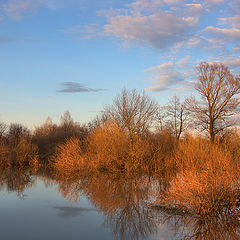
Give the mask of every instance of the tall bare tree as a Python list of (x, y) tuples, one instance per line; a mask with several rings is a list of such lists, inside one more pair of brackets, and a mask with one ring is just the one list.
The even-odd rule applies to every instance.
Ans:
[(130, 91), (123, 89), (121, 93), (116, 96), (112, 105), (105, 108), (105, 112), (113, 119), (117, 121), (121, 126), (127, 130), (131, 139), (137, 134), (142, 134), (151, 127), (154, 119), (155, 119), (157, 110), (158, 110), (158, 104), (154, 101), (144, 93), (139, 93), (135, 90)]
[(198, 81), (195, 86), (195, 88), (200, 95), (200, 100), (198, 101), (193, 97), (188, 100), (188, 106), (196, 120), (196, 122), (202, 130), (207, 130), (209, 133), (211, 141), (214, 141), (216, 135), (234, 124), (231, 117), (239, 113), (239, 104), (240, 104), (238, 96), (240, 92), (240, 76), (232, 74), (228, 68), (228, 67), (223, 64), (217, 63), (209, 64), (211, 63), (202, 62), (197, 67), (198, 77)]

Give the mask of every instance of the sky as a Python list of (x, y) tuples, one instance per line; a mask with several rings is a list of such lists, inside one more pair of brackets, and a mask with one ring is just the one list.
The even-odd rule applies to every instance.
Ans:
[(240, 0), (227, 1), (223, 0), (205, 0), (199, 1), (169, 0), (39, 0), (0, 0), (0, 81), (1, 85), (0, 102), (0, 120), (9, 123), (21, 123), (33, 129), (44, 122), (49, 115), (56, 124), (65, 110), (69, 110), (74, 120), (83, 123), (90, 121), (107, 105), (112, 103), (113, 98), (124, 88), (144, 91), (151, 97), (161, 104), (165, 104), (175, 94), (183, 98), (194, 94), (193, 90), (194, 82), (197, 78), (196, 67), (200, 62), (220, 62), (226, 64), (234, 74), (240, 73)]

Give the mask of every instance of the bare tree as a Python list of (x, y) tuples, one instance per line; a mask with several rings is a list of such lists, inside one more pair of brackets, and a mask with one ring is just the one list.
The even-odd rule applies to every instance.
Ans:
[(156, 113), (156, 128), (157, 132), (163, 133), (164, 129), (165, 129), (166, 121), (166, 106), (162, 106), (160, 105), (159, 104), (158, 109)]
[(69, 111), (65, 111), (63, 115), (61, 116), (60, 121), (62, 126), (69, 126), (73, 125), (74, 122)]
[(200, 95), (201, 100), (197, 101), (194, 97), (188, 99), (188, 107), (192, 112), (198, 126), (203, 130), (207, 130), (209, 133), (211, 141), (214, 141), (216, 135), (234, 124), (231, 117), (239, 113), (239, 101), (238, 96), (240, 92), (240, 76), (233, 75), (225, 64), (215, 63), (211, 64), (204, 62), (197, 65), (197, 70), (199, 75), (197, 84), (196, 84), (195, 88)]
[(5, 122), (0, 122), (0, 139), (4, 136), (4, 132), (5, 133), (7, 128), (7, 124), (3, 123)]
[(13, 146), (17, 145), (19, 142), (20, 138), (30, 139), (31, 136), (30, 131), (29, 129), (24, 126), (20, 124), (15, 123), (11, 123), (8, 131), (7, 138), (9, 144)]
[(103, 124), (105, 124), (109, 119), (110, 121), (110, 115), (105, 111), (101, 111), (95, 118), (88, 123), (88, 127), (90, 131), (98, 127)]
[(189, 113), (187, 110), (185, 102), (183, 103), (181, 103), (179, 97), (178, 98), (175, 94), (169, 101), (169, 102), (165, 109), (166, 113), (167, 122), (170, 127), (170, 128), (177, 140), (179, 140), (181, 136), (181, 135), (187, 127), (189, 122)]
[(105, 112), (110, 116), (110, 118), (115, 120), (124, 128), (128, 131), (130, 139), (133, 139), (134, 135), (143, 133), (151, 127), (154, 119), (155, 119), (157, 110), (158, 110), (158, 104), (154, 101), (143, 92), (142, 94), (134, 90), (129, 91), (124, 88), (121, 93), (116, 96), (112, 105), (105, 108)]

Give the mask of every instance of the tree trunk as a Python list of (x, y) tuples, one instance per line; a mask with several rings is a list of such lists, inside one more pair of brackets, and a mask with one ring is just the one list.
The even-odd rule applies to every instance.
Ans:
[(210, 138), (211, 142), (214, 142), (215, 138), (214, 127), (214, 123), (213, 119), (210, 119), (210, 127), (209, 125)]

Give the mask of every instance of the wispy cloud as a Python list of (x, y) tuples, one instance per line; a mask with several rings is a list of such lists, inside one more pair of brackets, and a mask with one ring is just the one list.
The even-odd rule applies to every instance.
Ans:
[(182, 8), (182, 12), (168, 9), (164, 10), (166, 2), (154, 0), (153, 1), (147, 0), (137, 0), (132, 3), (127, 5), (127, 8), (121, 11), (120, 9), (114, 10), (111, 9), (111, 14), (107, 14), (108, 18), (108, 23), (103, 26), (103, 31), (106, 36), (112, 36), (125, 41), (142, 43), (162, 49), (173, 45), (186, 39), (187, 37), (194, 29), (199, 20), (201, 14), (202, 8), (200, 4), (183, 4)]
[(66, 8), (66, 6), (75, 6), (75, 8), (83, 1), (81, 0), (30, 0), (7, 0), (3, 2), (5, 3), (0, 4), (0, 12), (3, 17), (9, 17), (17, 21), (21, 20), (22, 18), (30, 15), (34, 13), (38, 8), (43, 7), (44, 7), (51, 10), (55, 10), (62, 9)]
[(63, 29), (59, 31), (66, 34), (79, 34), (83, 36), (83, 37), (88, 39), (89, 38), (97, 37), (102, 35), (99, 24), (91, 24), (83, 26), (81, 25), (77, 25), (64, 29)]
[(19, 20), (21, 19), (23, 15), (32, 13), (33, 12), (39, 7), (43, 4), (40, 3), (42, 2), (38, 0), (32, 1), (34, 0), (24, 0), (20, 1), (16, 0), (10, 0), (3, 4), (2, 3), (1, 9), (5, 16), (13, 18), (15, 20)]
[(0, 45), (8, 43), (13, 41), (22, 40), (25, 38), (20, 36), (6, 37), (0, 36)]
[(171, 87), (184, 81), (184, 77), (183, 74), (176, 70), (173, 63), (172, 62), (168, 62), (145, 70), (147, 72), (152, 75), (152, 80), (153, 85), (147, 88), (146, 90), (158, 92), (159, 91), (163, 91), (168, 89)]
[[(131, 46), (131, 44), (142, 44), (160, 49), (169, 50), (175, 52), (185, 48), (191, 50), (195, 48), (201, 48), (208, 51), (226, 47), (223, 42), (229, 40), (234, 41), (238, 41), (239, 37), (239, 15), (229, 17), (229, 11), (231, 12), (231, 8), (228, 3), (223, 0), (210, 0), (196, 1), (174, 0), (136, 0), (131, 3), (126, 4), (120, 8), (112, 8), (108, 11), (106, 10), (102, 16), (105, 16), (107, 23), (102, 25), (102, 34), (99, 34), (101, 27), (91, 24), (84, 31), (81, 27), (81, 34), (85, 34), (90, 37), (101, 36), (113, 37), (122, 41), (124, 46)], [(217, 6), (221, 6), (225, 4), (222, 10), (222, 18), (217, 18), (209, 23), (200, 24), (202, 16), (210, 15)], [(231, 24), (232, 29), (226, 28), (220, 28), (216, 25), (218, 22)], [(80, 33), (78, 28), (67, 30), (70, 32)], [(234, 0), (231, 5), (237, 5), (240, 0)], [(227, 13), (228, 17), (223, 17)], [(214, 44), (218, 41), (219, 44)]]
[(91, 92), (95, 92), (106, 91), (106, 89), (98, 88), (89, 88), (85, 85), (81, 83), (73, 82), (63, 82), (62, 84), (61, 82), (62, 88), (61, 90), (57, 90), (57, 92), (62, 93), (74, 93)]
[(210, 26), (209, 26), (203, 31), (207, 32), (212, 35), (216, 37), (224, 38), (228, 40), (236, 42), (240, 42), (240, 29), (238, 28), (221, 28)]
[[(85, 30), (87, 36), (105, 36), (114, 39), (120, 40), (124, 46), (141, 45), (149, 47), (153, 47), (161, 51), (164, 60), (159, 65), (149, 69), (148, 72), (151, 76), (152, 83), (147, 89), (153, 91), (162, 91), (173, 87), (187, 80), (192, 82), (192, 72), (188, 69), (200, 61), (206, 61), (211, 60), (210, 56), (218, 60), (229, 59), (228, 65), (236, 68), (239, 62), (239, 53), (232, 50), (238, 47), (240, 42), (240, 17), (239, 13), (234, 12), (240, 4), (240, 0), (233, 0), (230, 5), (229, 1), (219, 0), (203, 0), (199, 1), (173, 0), (133, 0), (133, 1), (118, 8), (112, 8), (102, 14), (105, 17), (106, 23), (98, 26), (94, 29), (95, 25), (89, 25), (89, 33)], [(192, 62), (188, 63), (191, 56)], [(188, 56), (185, 60), (182, 56)], [(98, 33), (102, 30), (102, 35)], [(206, 21), (209, 17), (210, 21)]]
[(240, 28), (240, 15), (234, 15), (236, 16), (221, 18), (219, 18), (220, 23), (224, 25), (229, 25), (234, 28)]
[(223, 4), (224, 2), (224, 0), (204, 0), (203, 4), (204, 4), (205, 7), (210, 8), (215, 7), (220, 4)]

